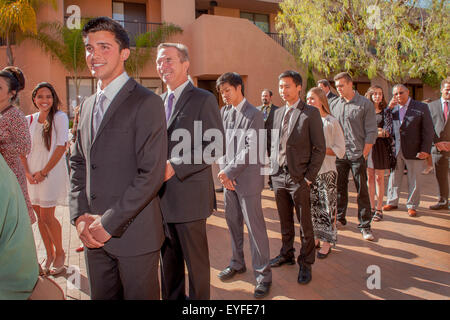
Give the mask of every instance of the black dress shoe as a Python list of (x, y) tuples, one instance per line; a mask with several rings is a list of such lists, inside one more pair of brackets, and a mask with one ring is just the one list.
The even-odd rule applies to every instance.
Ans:
[(447, 209), (448, 211), (448, 202), (441, 201), (435, 204), (436, 205), (431, 205), (429, 208), (432, 210), (438, 210)]
[(224, 190), (224, 188), (222, 187), (215, 189), (215, 192), (222, 193)]
[(220, 280), (224, 281), (227, 280), (228, 280), (235, 276), (234, 275), (238, 273), (239, 274), (246, 272), (246, 267), (241, 268), (243, 269), (237, 270), (235, 270), (229, 266), (220, 272), (218, 276)]
[(341, 218), (343, 219), (339, 219), (336, 221), (340, 222), (341, 225), (344, 226), (348, 223), (347, 222), (346, 218)]
[(325, 259), (329, 254), (331, 251), (332, 249), (331, 246), (326, 254), (320, 253), (321, 252), (317, 251), (317, 258), (321, 259)]
[(300, 268), (298, 278), (298, 283), (301, 284), (307, 284), (311, 281), (312, 277), (312, 273), (311, 266), (309, 265), (304, 264), (300, 264)]
[(281, 255), (278, 255), (278, 256), (270, 260), (270, 266), (273, 267), (279, 267), (284, 264), (294, 265), (295, 264), (295, 260), (294, 257), (288, 258)]
[(271, 282), (262, 282), (256, 285), (258, 286), (255, 287), (254, 296), (256, 298), (261, 298), (265, 297), (269, 293), (271, 285)]

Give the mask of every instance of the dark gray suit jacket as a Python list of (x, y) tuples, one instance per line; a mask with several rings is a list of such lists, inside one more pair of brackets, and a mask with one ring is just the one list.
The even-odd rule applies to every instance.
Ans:
[(398, 105), (394, 107), (392, 111), (393, 123), (393, 136), (395, 140), (395, 149), (397, 156), (401, 148), (403, 155), (406, 159), (411, 159), (420, 160), (415, 156), (420, 152), (430, 153), (434, 134), (433, 123), (432, 123), (430, 111), (427, 105), (421, 102), (411, 99), (411, 100), (402, 123), (400, 123), (400, 106)]
[(225, 161), (220, 164), (220, 169), (224, 171), (229, 179), (235, 180), (236, 184), (235, 189), (237, 193), (244, 196), (251, 195), (260, 194), (264, 186), (264, 175), (261, 174), (261, 163), (260, 159), (265, 156), (265, 149), (257, 150), (261, 147), (259, 143), (260, 131), (264, 129), (264, 122), (262, 113), (256, 108), (246, 101), (237, 116), (234, 125), (230, 121), (230, 114), (233, 107), (231, 105), (221, 108), (221, 114), (226, 135), (230, 135), (230, 139), (236, 138), (237, 142), (234, 145), (234, 150), (231, 150), (231, 146), (227, 144)]
[[(271, 143), (271, 130), (273, 127), (274, 116), (275, 112), (279, 107), (272, 104), (269, 114), (267, 118), (264, 122), (264, 128), (266, 129), (267, 135), (267, 145), (269, 153), (270, 153)], [(262, 112), (263, 105), (259, 106), (256, 108)]]
[(163, 182), (167, 151), (167, 136), (164, 107), (160, 97), (137, 83), (131, 77), (117, 94), (107, 110), (95, 137), (92, 137), (92, 118), (96, 95), (89, 97), (82, 105), (74, 151), (70, 159), (71, 173), (70, 214), (73, 225), (77, 218), (85, 213), (102, 215), (102, 225), (113, 237), (103, 246), (106, 251), (119, 256), (134, 256), (160, 250), (164, 237), (158, 192)]
[[(321, 116), (317, 108), (306, 104), (301, 100), (297, 107), (293, 112), (291, 116), (291, 121), (292, 125), (290, 128), (286, 149), (287, 164), (289, 172), (294, 181), (298, 183), (303, 182), (304, 178), (312, 182), (314, 182), (325, 158), (326, 146)], [(274, 129), (279, 129), (279, 135), (272, 138), (272, 148), (271, 157), (272, 173), (276, 174), (278, 166), (278, 158), (282, 123), (285, 110), (284, 106), (275, 110)]]
[[(446, 120), (446, 123), (444, 119), (441, 98), (432, 102), (428, 105), (430, 110), (432, 120), (434, 127), (435, 134), (434, 135), (433, 142), (436, 143), (442, 141), (450, 141), (450, 121)], [(434, 145), (432, 151), (434, 153), (440, 153), (450, 157), (450, 152), (444, 152), (446, 151), (439, 152)]]
[[(214, 160), (224, 155), (224, 147), (222, 141), (208, 141), (202, 138), (208, 129), (214, 129), (223, 136), (224, 132), (218, 105), (215, 96), (208, 91), (194, 87), (190, 82), (184, 89), (177, 102), (167, 125), (168, 142), (168, 157), (175, 172), (174, 176), (163, 184), (160, 193), (162, 213), (165, 223), (181, 223), (205, 219), (211, 215), (215, 204), (215, 195), (211, 164), (204, 162), (203, 153), (208, 146), (207, 152), (212, 148), (216, 150)], [(180, 139), (177, 134), (188, 134), (188, 150), (177, 150), (172, 154), (173, 149), (180, 146)], [(174, 159), (179, 157), (190, 159), (188, 164), (185, 160), (179, 163)], [(166, 99), (167, 93), (163, 93), (162, 98)], [(203, 156), (196, 159), (195, 155)]]

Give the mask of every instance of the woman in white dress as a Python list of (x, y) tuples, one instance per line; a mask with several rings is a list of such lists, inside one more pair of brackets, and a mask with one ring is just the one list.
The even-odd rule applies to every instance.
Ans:
[(38, 224), (47, 255), (46, 261), (42, 266), (43, 270), (54, 275), (64, 271), (65, 253), (62, 246), (62, 235), (61, 226), (55, 215), (55, 206), (67, 204), (68, 173), (64, 156), (66, 149), (66, 144), (68, 140), (68, 118), (64, 112), (58, 110), (60, 101), (52, 85), (44, 82), (38, 84), (32, 93), (33, 104), (40, 112), (27, 116), (32, 142), (31, 151), (27, 158), (26, 168), (25, 168), (28, 184), (28, 188), (31, 202), (38, 217)]
[[(331, 245), (335, 245), (337, 241), (336, 216), (337, 210), (337, 183), (336, 156), (342, 158), (345, 153), (345, 142), (343, 133), (338, 120), (331, 115), (327, 99), (325, 93), (319, 87), (314, 87), (307, 93), (307, 103), (317, 108), (321, 114), (326, 145), (326, 155), (316, 179), (311, 185), (311, 213), (316, 244), (316, 248), (320, 248), (316, 255), (319, 259), (323, 259), (327, 257), (331, 250)], [(322, 247), (320, 247), (320, 241), (323, 241)]]

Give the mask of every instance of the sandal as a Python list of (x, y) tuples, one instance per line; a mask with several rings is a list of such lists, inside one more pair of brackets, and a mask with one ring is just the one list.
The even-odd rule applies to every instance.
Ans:
[(373, 217), (372, 220), (375, 221), (381, 221), (383, 218), (383, 214), (382, 210), (377, 209), (377, 211), (376, 209)]

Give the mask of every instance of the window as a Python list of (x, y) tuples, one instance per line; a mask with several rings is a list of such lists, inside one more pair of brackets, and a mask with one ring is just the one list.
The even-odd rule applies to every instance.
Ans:
[(136, 36), (151, 30), (149, 27), (152, 27), (146, 23), (146, 4), (141, 3), (121, 2), (113, 1), (112, 3), (113, 7), (112, 18), (120, 23), (125, 29), (128, 33), (130, 40), (130, 45), (135, 47), (135, 40)]
[(241, 18), (247, 19), (249, 20), (262, 30), (263, 32), (268, 33), (269, 33), (270, 29), (269, 24), (269, 15), (265, 14), (261, 14), (245, 12), (241, 12), (240, 15)]
[[(81, 101), (94, 93), (96, 89), (97, 80), (93, 78), (82, 78), (80, 83), (79, 94), (79, 101)], [(73, 78), (68, 77), (66, 81), (67, 85), (67, 104), (70, 117), (73, 116), (73, 109), (77, 106), (75, 82)]]
[(162, 81), (158, 78), (140, 78), (138, 82), (143, 86), (157, 94), (162, 94)]

